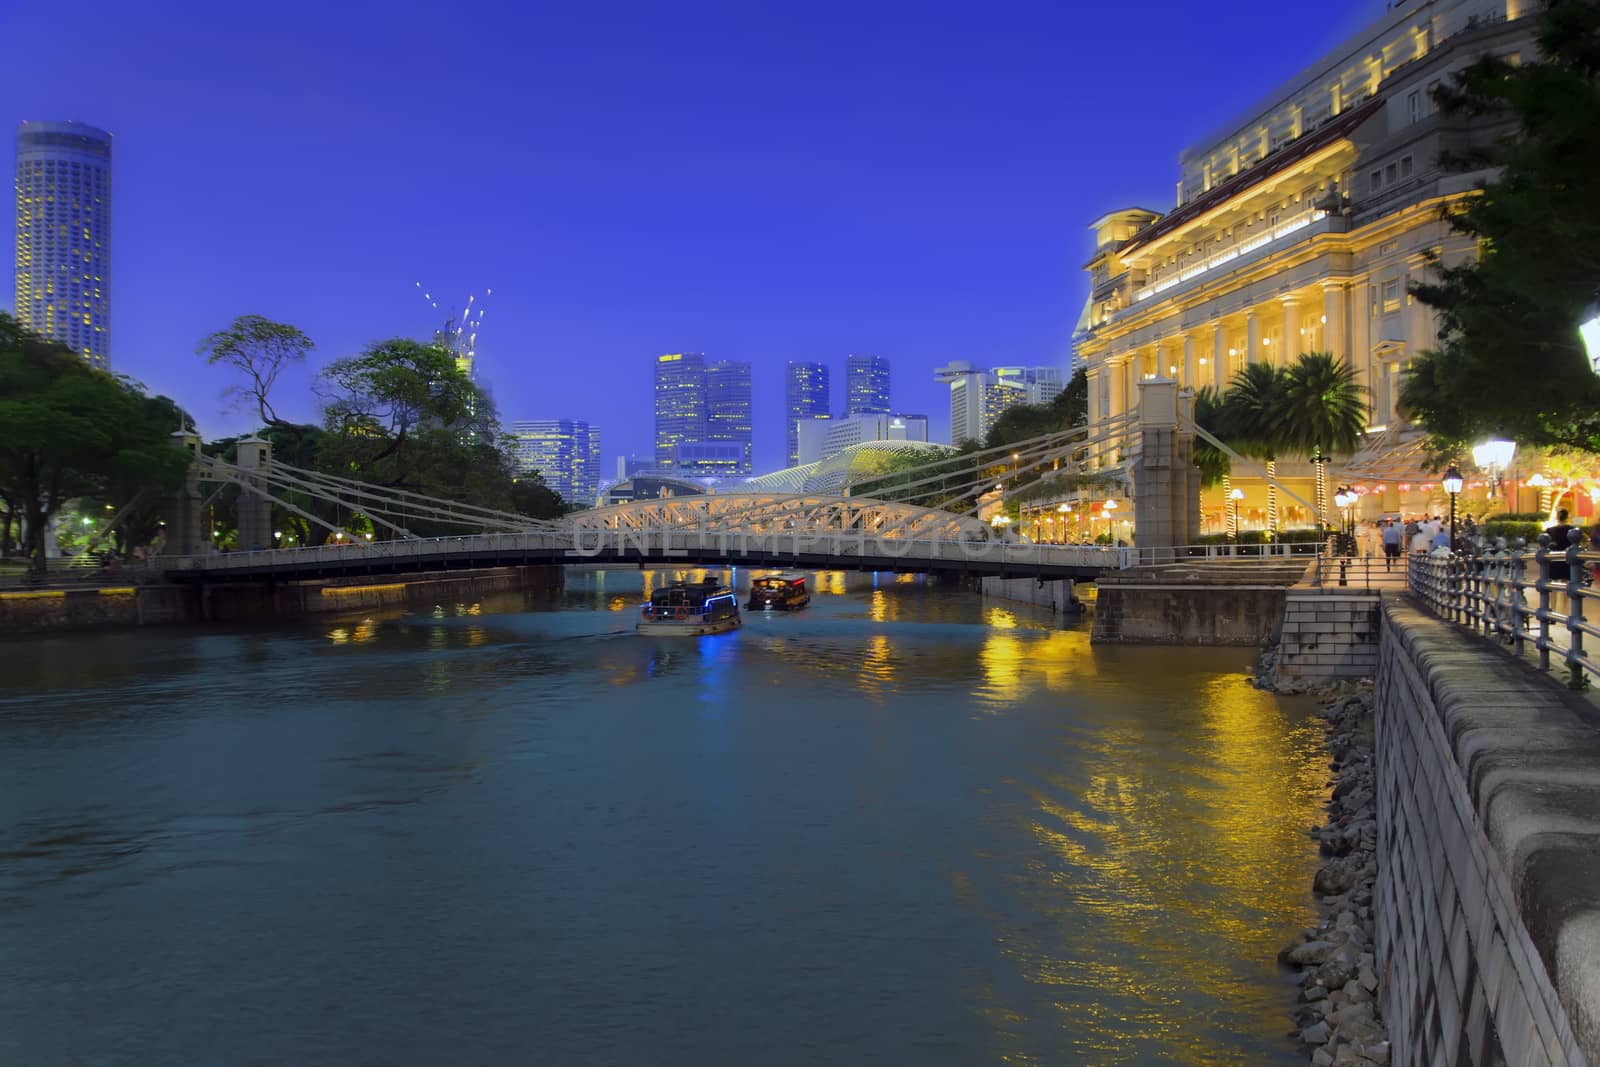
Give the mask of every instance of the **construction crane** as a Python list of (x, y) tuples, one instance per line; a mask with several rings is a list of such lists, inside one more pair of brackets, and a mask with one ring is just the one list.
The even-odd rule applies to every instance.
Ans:
[[(457, 367), (470, 379), (475, 379), (476, 342), (486, 310), (483, 304), (477, 304), (475, 294), (469, 294), (465, 303), (465, 309), (458, 321), (453, 308), (448, 314), (442, 328), (434, 332), (434, 343), (454, 356)], [(435, 311), (439, 310), (439, 304), (428, 290), (418, 280), (416, 288), (423, 298)], [(486, 289), (485, 297), (492, 296), (492, 289)]]

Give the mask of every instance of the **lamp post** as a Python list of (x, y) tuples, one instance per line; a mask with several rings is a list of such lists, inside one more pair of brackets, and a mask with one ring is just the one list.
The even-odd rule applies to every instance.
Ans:
[[(1479, 467), (1488, 470), (1489, 494), (1492, 498), (1500, 487), (1499, 473), (1510, 466), (1515, 454), (1516, 446), (1514, 442), (1503, 440), (1490, 440), (1473, 447), (1472, 451), (1474, 463)], [(1514, 502), (1511, 510), (1515, 511)]]
[(1456, 537), (1457, 533), (1457, 498), (1462, 489), (1463, 483), (1462, 473), (1453, 462), (1445, 474), (1442, 482), (1445, 492), (1449, 495), (1450, 505), (1449, 521), (1450, 537), (1450, 547), (1452, 554), (1457, 551)]
[(1245, 494), (1242, 489), (1235, 487), (1229, 493), (1228, 529), (1227, 533), (1230, 538), (1237, 540), (1239, 531), (1238, 514), (1239, 501), (1243, 499)]

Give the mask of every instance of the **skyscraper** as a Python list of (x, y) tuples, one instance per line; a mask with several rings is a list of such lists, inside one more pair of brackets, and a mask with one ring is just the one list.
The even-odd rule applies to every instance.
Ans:
[(658, 356), (655, 367), (654, 396), (655, 426), (655, 460), (658, 468), (669, 468), (673, 462), (675, 446), (686, 443), (695, 443), (704, 439), (707, 420), (705, 359), (701, 353), (676, 353)]
[(984, 370), (967, 361), (956, 361), (935, 370), (935, 379), (950, 387), (951, 443), (958, 446), (965, 440), (983, 441), (994, 422), (1005, 410), (1022, 404), (1041, 405), (1050, 403), (1066, 386), (1060, 368), (1010, 366)]
[(787, 440), (787, 457), (789, 466), (797, 465), (799, 445), (798, 426), (801, 420), (828, 417), (830, 413), (830, 386), (829, 371), (826, 365), (818, 362), (801, 362), (789, 361), (786, 368), (785, 417)]
[(109, 368), (109, 265), (110, 261), (111, 137), (106, 131), (75, 122), (27, 122), (17, 131), (15, 282), (15, 306), (19, 324), (69, 346), (99, 368)]
[(706, 429), (702, 441), (706, 443), (730, 443), (742, 448), (742, 459), (736, 473), (747, 475), (752, 472), (752, 441), (753, 437), (751, 367), (750, 362), (716, 361), (706, 367)]
[(597, 496), (600, 471), (600, 430), (586, 421), (562, 419), (517, 421), (511, 427), (515, 441), (514, 452), (519, 472), (537, 471), (546, 485), (570, 503), (592, 506)]
[(878, 356), (852, 354), (847, 357), (846, 377), (846, 416), (890, 412), (890, 370), (888, 361)]

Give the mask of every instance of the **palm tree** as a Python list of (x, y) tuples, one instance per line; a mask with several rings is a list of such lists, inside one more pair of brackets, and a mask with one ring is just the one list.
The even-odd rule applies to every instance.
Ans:
[[(1227, 429), (1225, 421), (1226, 414), (1222, 396), (1214, 387), (1204, 386), (1196, 392), (1194, 400), (1194, 418), (1199, 427), (1220, 438), (1225, 436)], [(1201, 485), (1206, 488), (1216, 485), (1228, 477), (1231, 471), (1231, 460), (1225, 452), (1205, 440), (1197, 438), (1194, 444), (1193, 461), (1201, 473)]]
[(1316, 470), (1316, 502), (1319, 524), (1326, 528), (1327, 502), (1326, 466), (1330, 455), (1354, 453), (1367, 423), (1366, 389), (1359, 384), (1353, 367), (1327, 352), (1305, 353), (1283, 373), (1284, 382), (1281, 399), (1282, 441), (1285, 449), (1310, 458)]
[(1289, 449), (1284, 397), (1288, 379), (1282, 370), (1264, 362), (1254, 362), (1247, 365), (1236, 374), (1223, 397), (1225, 436), (1238, 452), (1264, 460), (1268, 481), (1268, 534), (1276, 533), (1277, 519), (1276, 457)]

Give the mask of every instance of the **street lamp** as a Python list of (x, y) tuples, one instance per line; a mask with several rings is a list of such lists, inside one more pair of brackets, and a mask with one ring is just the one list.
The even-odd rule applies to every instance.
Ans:
[(1450, 500), (1450, 547), (1452, 552), (1456, 552), (1457, 514), (1457, 498), (1463, 487), (1463, 477), (1457, 466), (1453, 462), (1443, 477), (1442, 485)]
[(1239, 532), (1238, 513), (1239, 503), (1245, 495), (1242, 489), (1234, 487), (1229, 494), (1228, 529), (1228, 535), (1236, 540)]
[(1472, 451), (1474, 463), (1479, 467), (1487, 470), (1489, 474), (1489, 494), (1492, 498), (1500, 487), (1499, 473), (1510, 466), (1515, 454), (1516, 446), (1514, 442), (1503, 440), (1491, 440), (1473, 447)]

